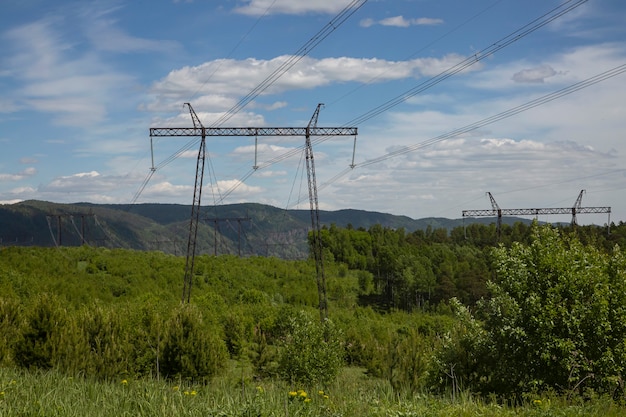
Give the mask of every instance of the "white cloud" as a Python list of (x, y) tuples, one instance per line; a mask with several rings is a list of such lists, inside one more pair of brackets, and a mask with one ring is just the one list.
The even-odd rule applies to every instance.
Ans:
[(130, 77), (111, 70), (108, 65), (96, 55), (88, 53), (77, 55), (74, 47), (63, 35), (63, 19), (48, 18), (14, 28), (5, 34), (5, 38), (12, 44), (11, 50), (6, 52), (7, 56), (6, 62), (11, 78), (17, 81), (14, 93), (16, 97), (15, 103), (33, 110), (55, 115), (57, 125), (90, 126), (105, 119), (107, 105), (112, 101), (113, 92), (121, 90), (131, 81)]
[(519, 83), (544, 83), (546, 79), (554, 76), (558, 73), (549, 65), (542, 65), (537, 67), (524, 69), (512, 75), (512, 80)]
[(37, 174), (37, 170), (33, 167), (29, 167), (22, 171), (21, 172), (12, 174), (8, 173), (0, 173), (0, 182), (14, 182), (22, 180), (33, 176)]
[(337, 13), (344, 9), (350, 3), (345, 1), (329, 0), (317, 0), (313, 1), (307, 0), (244, 0), (243, 2), (245, 5), (235, 8), (235, 12), (248, 15), (257, 16), (268, 14), (279, 14), (300, 15), (308, 13), (315, 13), (332, 14)]
[(441, 19), (435, 18), (428, 18), (424, 17), (420, 18), (406, 18), (401, 15), (382, 19), (377, 21), (370, 18), (364, 19), (359, 22), (362, 27), (370, 27), (374, 25), (378, 25), (404, 28), (412, 26), (418, 26), (427, 25), (429, 26), (442, 24), (445, 22)]
[[(290, 56), (280, 56), (269, 60), (264, 60), (251, 58), (243, 60), (225, 59), (216, 60), (192, 67), (185, 67), (172, 71), (164, 78), (154, 83), (151, 89), (153, 100), (143, 107), (152, 110), (163, 110), (175, 107), (180, 108), (180, 103), (190, 96), (198, 95), (193, 104), (200, 108), (214, 110), (228, 110), (237, 102), (237, 98), (254, 89), (290, 58)], [(404, 61), (392, 61), (374, 58), (360, 58), (344, 57), (316, 59), (309, 57), (302, 58), (292, 69), (277, 80), (261, 96), (270, 95), (331, 85), (335, 83), (353, 82), (358, 83), (376, 83), (435, 75), (465, 59), (457, 54), (449, 54), (439, 58), (420, 58)], [(284, 107), (283, 102), (273, 108)]]

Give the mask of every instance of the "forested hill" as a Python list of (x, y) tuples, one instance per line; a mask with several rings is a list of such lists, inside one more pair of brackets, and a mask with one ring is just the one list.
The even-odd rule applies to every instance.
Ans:
[[(85, 203), (61, 204), (31, 200), (9, 205), (0, 205), (0, 245), (76, 246), (84, 243), (88, 245), (143, 250), (158, 250), (179, 255), (185, 253), (189, 229), (190, 206), (173, 204), (152, 204), (118, 205)], [(198, 238), (198, 253), (275, 256), (288, 259), (301, 259), (308, 254), (306, 237), (311, 224), (310, 210), (287, 210), (257, 203), (245, 203), (228, 205), (202, 207)], [(320, 222), (326, 226), (351, 227), (369, 229), (373, 224), (392, 229), (403, 229), (407, 231), (445, 229), (449, 231), (464, 224), (462, 219), (431, 218), (416, 219), (384, 213), (347, 209), (335, 211), (320, 211)], [(491, 218), (480, 218), (471, 222), (489, 224), (495, 221)], [(510, 224), (521, 219), (513, 218), (504, 221)]]

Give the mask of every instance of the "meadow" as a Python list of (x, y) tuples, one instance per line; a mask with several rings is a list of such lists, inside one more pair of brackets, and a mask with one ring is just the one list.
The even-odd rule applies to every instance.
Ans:
[(367, 416), (424, 417), (475, 417), (517, 416), (524, 417), (570, 417), (591, 416), (614, 417), (623, 416), (626, 409), (607, 398), (597, 398), (592, 401), (572, 401), (559, 396), (531, 396), (516, 404), (509, 404), (464, 393), (454, 398), (423, 393), (402, 393), (395, 390), (385, 380), (365, 376), (362, 369), (345, 368), (334, 383), (325, 391), (298, 388), (277, 380), (251, 381), (243, 377), (235, 364), (229, 374), (217, 378), (208, 385), (150, 379), (121, 379), (105, 382), (87, 378), (65, 376), (55, 371), (24, 372), (13, 369), (0, 369), (0, 416), (61, 416), (65, 417), (154, 416), (330, 416), (357, 417)]
[[(483, 249), (450, 243), (430, 242), (375, 227), (374, 232), (386, 234), (369, 240), (366, 231), (330, 229), (326, 265), (330, 320), (319, 321), (314, 264), (310, 261), (287, 261), (265, 257), (198, 256), (191, 303), (180, 303), (184, 258), (163, 253), (87, 247), (58, 248), (0, 247), (0, 416), (436, 416), (626, 416), (623, 374), (626, 360), (626, 257), (620, 248), (600, 249), (549, 227), (534, 227), (522, 243)], [(469, 294), (468, 287), (485, 296), (474, 302), (464, 302), (453, 294)], [(383, 242), (363, 252), (358, 249), (374, 242)]]

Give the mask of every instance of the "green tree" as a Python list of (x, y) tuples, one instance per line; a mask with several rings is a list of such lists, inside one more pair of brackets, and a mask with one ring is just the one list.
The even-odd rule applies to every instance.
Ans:
[[(460, 350), (458, 355), (448, 357), (449, 368), (464, 357), (473, 357), (472, 365), (456, 375), (483, 391), (510, 393), (535, 390), (552, 389), (562, 392), (584, 392), (588, 389), (598, 392), (623, 396), (626, 359), (626, 256), (617, 247), (610, 255), (583, 244), (572, 235), (562, 236), (556, 228), (533, 225), (531, 244), (514, 243), (511, 248), (499, 247), (492, 252), (497, 276), (487, 284), (492, 297), (479, 303), (479, 313), (484, 323), (484, 338), (473, 343), (470, 348)], [(466, 337), (476, 338), (479, 331)]]
[(164, 342), (160, 371), (166, 376), (172, 378), (181, 378), (194, 381), (207, 382), (224, 368), (228, 357), (228, 352), (225, 344), (216, 326), (206, 323), (198, 308), (192, 305), (186, 304), (179, 307), (174, 313), (167, 324), (167, 335)]
[(319, 384), (325, 387), (334, 381), (344, 362), (344, 345), (342, 335), (333, 323), (328, 318), (323, 322), (314, 319), (303, 310), (288, 318), (288, 326), (278, 361), (278, 372), (287, 381), (309, 385)]
[(15, 345), (15, 360), (19, 366), (31, 369), (50, 369), (57, 365), (63, 354), (63, 330), (67, 322), (68, 314), (56, 296), (45, 293), (37, 297), (28, 311), (21, 335)]

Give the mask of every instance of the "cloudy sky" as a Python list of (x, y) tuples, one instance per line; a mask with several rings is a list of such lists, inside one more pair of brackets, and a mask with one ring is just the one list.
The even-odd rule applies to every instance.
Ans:
[[(611, 221), (626, 221), (626, 60), (626, 4), (621, 0), (368, 0), (134, 0), (3, 0), (0, 20), (0, 203), (34, 199), (58, 202), (130, 203), (135, 201), (192, 204), (198, 137), (155, 138), (151, 154), (150, 127), (191, 127), (193, 122), (183, 103), (190, 102), (205, 127), (306, 127), (318, 103), (325, 104), (319, 115), (318, 127), (358, 126), (356, 148), (352, 137), (313, 138), (320, 208), (330, 210), (354, 208), (411, 216), (460, 218), (462, 210), (491, 208), (486, 192), (491, 192), (502, 208), (572, 207), (581, 189), (587, 190), (581, 204), (586, 207), (612, 207)], [(259, 137), (257, 147), (251, 137), (209, 137), (203, 205), (258, 202), (285, 208), (309, 208), (302, 137)], [(607, 215), (579, 215), (578, 222), (604, 224)], [(549, 216), (542, 221), (569, 221), (569, 217)]]

